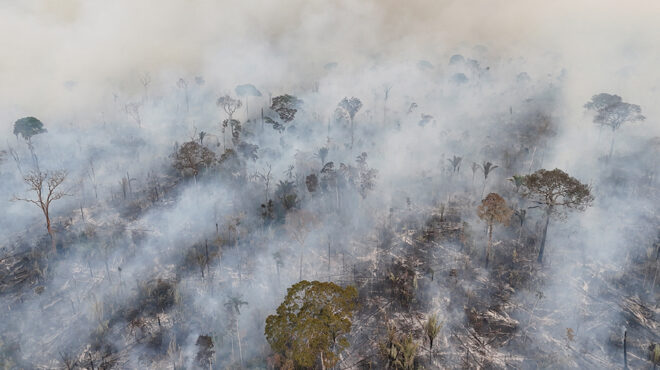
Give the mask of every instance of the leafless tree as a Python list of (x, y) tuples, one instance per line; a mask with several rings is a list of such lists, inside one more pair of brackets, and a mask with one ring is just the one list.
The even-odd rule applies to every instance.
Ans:
[(186, 112), (189, 112), (189, 98), (188, 87), (188, 83), (185, 79), (181, 78), (177, 81), (177, 87), (183, 90), (185, 98), (186, 108)]
[(299, 211), (291, 212), (286, 216), (285, 227), (288, 233), (299, 245), (301, 249), (300, 252), (300, 259), (299, 280), (302, 280), (302, 272), (304, 249), (306, 240), (310, 232), (316, 223), (316, 219), (313, 213), (301, 210), (297, 210)]
[(141, 115), (140, 113), (141, 105), (142, 104), (133, 102), (134, 103), (127, 103), (125, 106), (125, 110), (126, 114), (130, 117), (137, 123), (138, 127), (141, 127)]
[(151, 74), (150, 76), (149, 72), (145, 72), (140, 75), (139, 80), (142, 85), (144, 89), (144, 100), (147, 101), (148, 99), (148, 88), (152, 81)]
[(30, 171), (24, 178), (24, 182), (29, 186), (28, 190), (35, 192), (36, 199), (14, 197), (14, 199), (32, 203), (39, 207), (42, 211), (46, 220), (47, 230), (50, 236), (53, 252), (56, 248), (55, 234), (52, 226), (50, 208), (52, 202), (60, 199), (68, 195), (65, 191), (58, 190), (67, 177), (67, 172), (62, 170), (54, 171)]

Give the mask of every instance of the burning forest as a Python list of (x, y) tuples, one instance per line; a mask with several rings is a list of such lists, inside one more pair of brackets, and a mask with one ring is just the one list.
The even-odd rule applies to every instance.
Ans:
[(566, 3), (452, 1), (397, 3), (390, 1), (286, 1), (276, 4), (191, 1), (97, 2), (33, 0), (0, 6), (0, 37), (7, 54), (0, 63), (0, 231), (0, 369), (621, 369), (655, 369), (660, 363), (660, 131), (657, 9), (651, 1)]

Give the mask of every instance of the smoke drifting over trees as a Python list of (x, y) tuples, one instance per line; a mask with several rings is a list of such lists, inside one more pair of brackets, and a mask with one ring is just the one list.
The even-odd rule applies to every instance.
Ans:
[(0, 63), (0, 257), (0, 369), (164, 369), (549, 368), (651, 368), (660, 361), (660, 189), (658, 161), (660, 157), (658, 11), (654, 3), (514, 1), (494, 4), (477, 2), (307, 1), (225, 3), (200, 1), (95, 2), (30, 0), (0, 5), (0, 42), (7, 53)]

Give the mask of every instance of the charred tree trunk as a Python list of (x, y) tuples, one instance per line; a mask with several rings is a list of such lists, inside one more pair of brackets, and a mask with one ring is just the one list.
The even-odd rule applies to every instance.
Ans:
[(612, 159), (611, 158), (613, 154), (613, 151), (615, 139), (615, 129), (613, 129), (612, 132), (612, 136), (610, 148), (609, 152), (608, 159)]
[(237, 314), (236, 320), (236, 324), (237, 338), (239, 353), (239, 358), (241, 366), (242, 366), (243, 362), (242, 349), (240, 336), (239, 323), (239, 318)]
[(624, 331), (623, 347), (624, 353), (624, 369), (628, 370), (627, 359), (627, 331)]
[(49, 234), (51, 241), (52, 251), (55, 252), (56, 252), (56, 243), (54, 231), (51, 225), (50, 219), (49, 219), (47, 215), (47, 230)]
[(354, 122), (352, 117), (350, 120), (351, 142), (350, 148), (351, 150), (353, 149), (354, 141)]
[(490, 224), (488, 226), (488, 243), (486, 253), (486, 262), (485, 267), (487, 270), (489, 262), (489, 257), (491, 252), (492, 244), (492, 236), (493, 226), (494, 225)]
[(547, 208), (546, 216), (546, 220), (545, 225), (543, 231), (540, 247), (539, 253), (537, 261), (538, 263), (542, 264), (544, 251), (546, 240), (548, 227), (552, 210), (552, 206), (551, 206)]

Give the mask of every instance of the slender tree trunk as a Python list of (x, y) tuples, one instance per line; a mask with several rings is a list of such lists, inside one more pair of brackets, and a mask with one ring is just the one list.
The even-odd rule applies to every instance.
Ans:
[(324, 358), (323, 353), (323, 352), (320, 353), (321, 361), (321, 369), (324, 370), (325, 370)]
[(206, 256), (205, 264), (207, 269), (207, 273), (211, 274), (210, 273), (209, 261), (208, 244), (208, 240), (206, 240), (205, 243), (205, 258)]
[(50, 219), (48, 214), (46, 212), (47, 226), (47, 230), (50, 236), (52, 249), (53, 252), (56, 252), (56, 245), (55, 234), (53, 228), (52, 228)]
[(493, 226), (494, 225), (490, 224), (488, 226), (488, 242), (486, 254), (486, 263), (485, 268), (488, 268), (489, 261), (489, 257), (491, 252), (492, 244), (492, 234)]
[(328, 240), (328, 261), (327, 270), (330, 271), (330, 267), (331, 251), (331, 242), (332, 241)]
[(353, 149), (354, 139), (354, 125), (353, 118), (351, 118), (350, 121), (351, 139), (351, 144), (350, 148)]
[(242, 349), (240, 336), (239, 323), (239, 318), (237, 314), (236, 321), (237, 338), (239, 353), (239, 358), (241, 366), (243, 364)]
[(615, 131), (613, 128), (612, 132), (612, 136), (610, 148), (609, 152), (608, 159), (612, 159), (611, 158), (613, 154), (613, 151), (615, 139)]
[(480, 198), (483, 199), (483, 195), (484, 193), (487, 180), (487, 178), (485, 178), (484, 181)]
[(624, 353), (624, 369), (628, 369), (627, 360), (627, 331), (624, 331), (623, 347)]
[(552, 207), (548, 207), (548, 209), (546, 213), (546, 220), (545, 225), (543, 231), (540, 248), (538, 257), (537, 262), (541, 264), (542, 264), (543, 257), (546, 240), (548, 227), (549, 224)]
[(299, 281), (303, 280), (302, 279), (302, 273), (303, 259), (303, 255), (304, 251), (301, 247), (300, 259), (299, 276)]
[(434, 340), (430, 339), (430, 346), (429, 351), (430, 363), (433, 364), (433, 355), (432, 351), (433, 341)]

